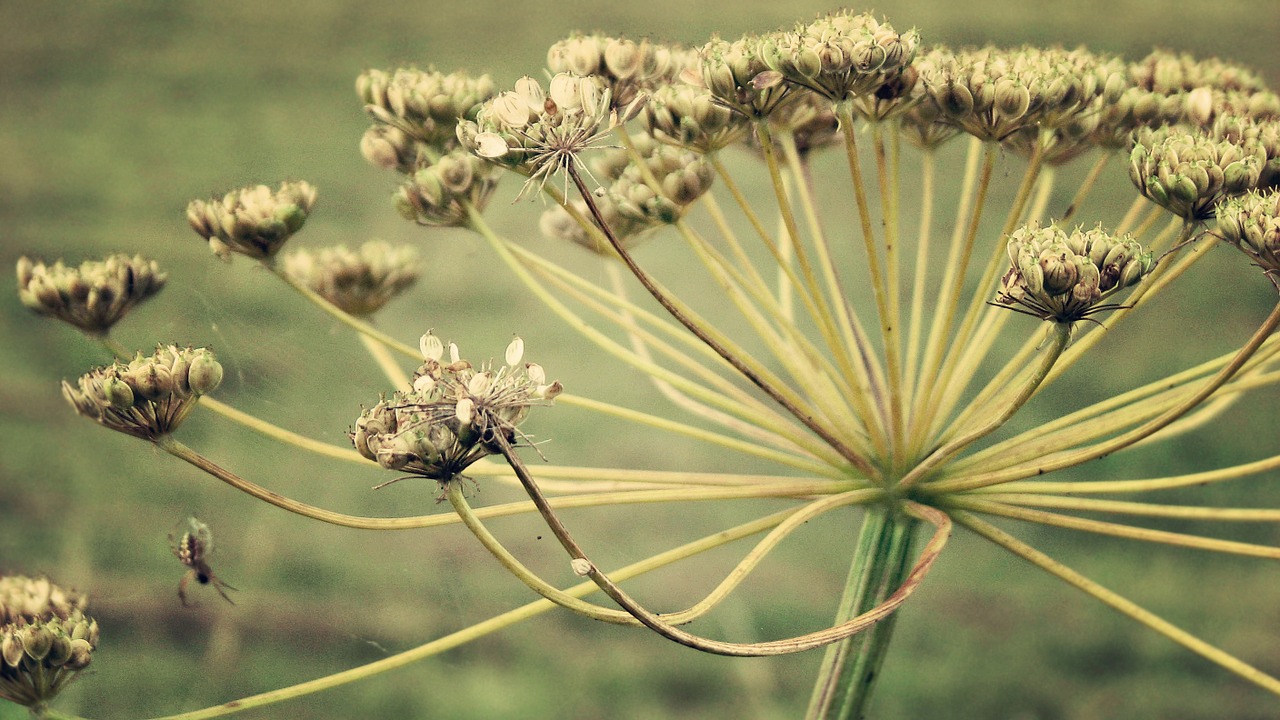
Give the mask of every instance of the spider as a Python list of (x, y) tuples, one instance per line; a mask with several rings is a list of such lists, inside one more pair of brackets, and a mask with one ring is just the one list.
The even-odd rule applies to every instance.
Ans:
[(229, 604), (235, 604), (225, 591), (238, 589), (218, 579), (208, 564), (207, 558), (213, 549), (212, 535), (207, 525), (194, 517), (185, 519), (183, 532), (175, 539), (176, 530), (168, 536), (172, 551), (179, 561), (190, 569), (182, 578), (178, 587), (178, 595), (184, 607), (190, 607), (186, 594), (187, 585), (194, 578), (200, 585), (211, 585)]

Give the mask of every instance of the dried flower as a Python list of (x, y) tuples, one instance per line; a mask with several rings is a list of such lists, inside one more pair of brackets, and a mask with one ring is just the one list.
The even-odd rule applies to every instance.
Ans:
[(458, 125), (458, 137), (464, 147), (484, 159), (519, 171), (529, 176), (530, 181), (545, 181), (557, 172), (571, 167), (581, 151), (597, 147), (604, 136), (627, 118), (611, 108), (610, 92), (597, 78), (561, 73), (553, 77), (546, 92), (536, 80), (527, 76), (517, 81), (514, 90), (501, 93), (481, 106), (474, 122), (463, 122)]
[(153, 356), (145, 357), (140, 353), (127, 364), (119, 362), (93, 370), (81, 377), (76, 387), (63, 380), (63, 395), (79, 414), (110, 428), (142, 439), (153, 440), (176, 429), (195, 406), (200, 396), (209, 393), (221, 383), (223, 369), (208, 349), (181, 348), (171, 345), (158, 347)]
[(1272, 188), (1266, 191), (1254, 190), (1240, 197), (1228, 199), (1217, 207), (1217, 229), (1225, 240), (1245, 253), (1274, 280), (1280, 277), (1280, 188)]
[(1119, 306), (1098, 304), (1120, 290), (1138, 283), (1152, 267), (1152, 255), (1128, 235), (1118, 238), (1110, 235), (1099, 227), (1086, 231), (1079, 227), (1069, 233), (1055, 224), (1045, 226), (1032, 222), (1014, 231), (1009, 237), (1007, 248), (1012, 266), (1003, 278), (996, 302), (1018, 311), (1055, 322), (1070, 323)]
[(58, 587), (45, 578), (34, 579), (22, 576), (0, 576), (0, 697), (27, 707), (35, 707), (51, 700), (90, 663), (99, 638), (98, 623), (83, 614), (88, 602), (84, 596)]
[(589, 35), (575, 34), (552, 45), (547, 54), (548, 69), (553, 73), (570, 73), (574, 75), (598, 77), (610, 91), (613, 107), (618, 110), (626, 108), (643, 94), (672, 83), (681, 72), (693, 63), (693, 55), (691, 51), (645, 40), (635, 41), (596, 34)]
[(317, 252), (297, 250), (284, 257), (284, 271), (349, 314), (360, 316), (370, 315), (413, 284), (419, 276), (418, 254), (414, 249), (406, 246), (397, 247), (381, 241), (373, 241), (363, 244), (356, 252), (341, 246), (325, 248)]
[(386, 468), (447, 483), (481, 458), (498, 452), (498, 436), (513, 444), (522, 435), (518, 429), (533, 405), (544, 404), (561, 393), (559, 382), (548, 383), (540, 365), (522, 362), (524, 341), (517, 337), (507, 348), (504, 365), (496, 370), (486, 363), (479, 371), (469, 362), (460, 358), (456, 345), (449, 344), (449, 362), (443, 362), (445, 345), (430, 332), (422, 337), (421, 345), (425, 361), (415, 374), (412, 387), (362, 412), (351, 438), (358, 452)]
[(134, 307), (160, 291), (166, 283), (167, 274), (160, 271), (157, 264), (138, 255), (114, 254), (101, 261), (84, 261), (77, 267), (69, 267), (59, 261), (51, 266), (22, 257), (17, 264), (18, 295), (23, 304), (39, 314), (54, 316), (90, 334), (105, 334)]
[(259, 260), (267, 260), (273, 257), (290, 237), (302, 228), (316, 201), (316, 191), (309, 183), (300, 181), (283, 183), (276, 192), (264, 185), (243, 188), (226, 194), (223, 198), (208, 201), (194, 200), (187, 207), (187, 218), (193, 229), (210, 242), (211, 251), (226, 260), (234, 252)]

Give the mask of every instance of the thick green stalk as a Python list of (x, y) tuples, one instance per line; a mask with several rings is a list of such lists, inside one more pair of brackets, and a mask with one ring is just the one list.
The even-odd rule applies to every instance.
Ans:
[[(874, 507), (866, 513), (843, 597), (837, 612), (835, 625), (857, 616), (878, 605), (903, 582), (910, 567), (911, 541), (916, 521), (904, 515), (893, 515), (887, 507)], [(896, 616), (895, 612), (869, 630), (828, 647), (814, 687), (806, 717), (810, 720), (832, 720), (862, 717), (884, 660)]]

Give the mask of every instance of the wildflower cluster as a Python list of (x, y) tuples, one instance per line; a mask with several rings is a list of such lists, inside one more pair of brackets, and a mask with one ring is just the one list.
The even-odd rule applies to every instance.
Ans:
[(191, 201), (187, 209), (187, 219), (194, 230), (208, 241), (213, 253), (226, 260), (233, 252), (257, 260), (267, 261), (274, 257), (288, 239), (302, 228), (316, 201), (316, 191), (309, 183), (300, 181), (283, 183), (275, 192), (263, 184), (229, 192), (220, 199)]
[(1233, 198), (1218, 206), (1216, 211), (1218, 231), (1225, 240), (1241, 250), (1276, 281), (1280, 275), (1280, 188), (1271, 188), (1267, 190), (1253, 190), (1241, 197)]
[(553, 400), (562, 391), (559, 382), (547, 382), (544, 370), (535, 363), (522, 363), (523, 341), (517, 337), (507, 348), (504, 365), (495, 370), (487, 363), (478, 369), (469, 361), (462, 359), (455, 344), (448, 344), (448, 362), (444, 362), (445, 345), (430, 332), (420, 340), (424, 363), (415, 373), (411, 389), (398, 392), (363, 412), (356, 422), (352, 440), (358, 453), (388, 469), (447, 483), (479, 459), (498, 452), (498, 438), (513, 445), (520, 436), (518, 426), (525, 420), (532, 406)]
[[(630, 150), (620, 148), (609, 149), (597, 154), (587, 165), (596, 181), (606, 183), (596, 192), (594, 201), (600, 213), (617, 238), (625, 243), (652, 229), (680, 220), (687, 208), (710, 188), (714, 174), (709, 164), (693, 152), (658, 143), (648, 134), (631, 135), (631, 145), (644, 164), (633, 163)], [(598, 240), (561, 205), (544, 210), (541, 221), (542, 232), (549, 237), (568, 240), (603, 253), (609, 253), (608, 244)], [(589, 212), (584, 199), (567, 203), (582, 217)], [(648, 176), (655, 180), (657, 190), (649, 185)]]
[(23, 257), (17, 263), (18, 295), (23, 304), (37, 313), (56, 317), (90, 334), (105, 334), (134, 307), (157, 293), (166, 285), (167, 274), (160, 271), (156, 263), (138, 255), (114, 254), (100, 261), (84, 261), (77, 267), (70, 267), (59, 261), (49, 265)]
[(159, 346), (152, 356), (138, 355), (128, 363), (117, 362), (109, 366), (98, 368), (82, 376), (75, 386), (63, 380), (62, 387), (63, 395), (79, 414), (111, 429), (144, 439), (154, 440), (178, 427), (194, 408), (200, 396), (212, 392), (221, 382), (224, 370), (209, 350), (170, 346)]
[(1042, 227), (1034, 222), (1016, 230), (1009, 238), (1007, 247), (1012, 266), (1003, 278), (997, 301), (1050, 321), (1069, 323), (1085, 318), (1100, 310), (1113, 308), (1098, 303), (1116, 292), (1138, 283), (1152, 266), (1152, 255), (1130, 236), (1114, 238), (1099, 227), (1086, 231), (1078, 227), (1069, 233), (1055, 224)]
[(90, 663), (99, 639), (98, 623), (84, 614), (87, 607), (86, 596), (58, 587), (45, 578), (15, 576), (0, 576), (0, 698), (36, 709), (50, 701)]
[(369, 241), (354, 251), (340, 245), (315, 252), (300, 249), (286, 255), (283, 264), (286, 273), (313, 290), (343, 311), (356, 316), (370, 316), (393, 298), (414, 284), (420, 274), (417, 251), (407, 246), (396, 247), (382, 241)]

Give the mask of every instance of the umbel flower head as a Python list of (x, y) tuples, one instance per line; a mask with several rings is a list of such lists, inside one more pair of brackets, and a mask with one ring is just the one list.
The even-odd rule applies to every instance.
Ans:
[(195, 406), (200, 396), (214, 390), (221, 382), (224, 370), (209, 350), (170, 346), (159, 346), (153, 356), (145, 357), (140, 353), (127, 364), (119, 362), (93, 370), (81, 377), (75, 387), (64, 380), (62, 384), (63, 395), (78, 413), (106, 427), (143, 439), (154, 440), (178, 427)]
[(887, 23), (883, 23), (866, 13), (858, 14), (845, 10), (822, 17), (807, 25), (799, 25), (794, 31), (775, 33), (764, 38), (761, 47), (761, 54), (766, 64), (788, 82), (807, 88), (835, 102), (883, 93), (901, 98), (915, 80), (903, 76), (913, 60), (919, 44), (919, 36), (913, 31), (899, 34)]
[(1275, 281), (1280, 281), (1280, 188), (1272, 188), (1265, 191), (1254, 190), (1242, 196), (1230, 199), (1219, 205), (1217, 209), (1217, 224), (1219, 232), (1225, 240), (1245, 253)]
[(597, 77), (560, 73), (552, 78), (545, 92), (536, 79), (527, 76), (517, 81), (514, 90), (501, 93), (482, 105), (474, 122), (466, 121), (458, 124), (458, 137), (463, 146), (480, 157), (526, 174), (532, 180), (544, 181), (558, 171), (570, 169), (580, 151), (596, 147), (605, 134), (628, 118), (630, 111), (620, 113), (612, 109), (610, 92)]
[(575, 34), (552, 45), (547, 54), (547, 66), (552, 73), (570, 73), (580, 76), (597, 76), (610, 91), (612, 105), (618, 109), (627, 107), (643, 93), (671, 84), (684, 69), (696, 61), (692, 51), (646, 40), (636, 41), (597, 34)]
[(379, 70), (369, 70), (359, 76), (356, 82), (356, 91), (369, 113), (384, 126), (395, 128), (408, 137), (440, 152), (451, 150), (455, 141), (456, 126), (460, 119), (473, 117), (478, 105), (491, 98), (497, 89), (488, 74), (475, 78), (460, 72), (442, 73), (432, 69), (401, 68), (389, 73)]
[(547, 383), (544, 370), (535, 363), (522, 363), (523, 341), (518, 337), (506, 348), (505, 364), (495, 371), (489, 362), (479, 369), (460, 357), (456, 344), (449, 344), (449, 362), (444, 362), (445, 345), (429, 332), (421, 340), (425, 363), (416, 371), (411, 388), (382, 401), (361, 413), (351, 437), (358, 452), (386, 468), (447, 483), (482, 457), (500, 452), (498, 438), (513, 445), (522, 435), (518, 429), (533, 405), (546, 403), (559, 395), (563, 387), (557, 382)]
[(1113, 237), (1099, 227), (1085, 231), (1080, 226), (1069, 232), (1053, 224), (1043, 226), (1034, 221), (1014, 231), (1009, 237), (1007, 248), (1012, 266), (1003, 279), (995, 301), (1014, 310), (1055, 322), (1068, 323), (1083, 319), (1094, 313), (1119, 307), (1100, 303), (1120, 290), (1138, 283), (1152, 267), (1152, 255), (1130, 236)]
[[(709, 190), (715, 173), (706, 161), (694, 153), (657, 142), (651, 136), (642, 133), (631, 136), (632, 142), (662, 191), (657, 193), (646, 181), (640, 168), (632, 163), (628, 152), (620, 148), (608, 149), (597, 155), (589, 165), (595, 177), (610, 184), (596, 191), (594, 203), (619, 241), (626, 243), (651, 229), (678, 221), (691, 204)], [(546, 237), (566, 239), (606, 255), (613, 250), (605, 240), (598, 241), (574, 220), (564, 208), (558, 205), (543, 212), (540, 226)], [(584, 200), (574, 200), (569, 203), (583, 218), (589, 213)]]
[(706, 88), (685, 83), (665, 85), (655, 90), (645, 106), (645, 122), (653, 137), (663, 142), (705, 154), (720, 150), (739, 140), (747, 130), (746, 118), (742, 114), (734, 112), (718, 101)]
[(77, 267), (66, 266), (59, 260), (51, 266), (22, 256), (17, 263), (18, 295), (23, 304), (37, 313), (56, 317), (87, 333), (96, 335), (105, 333), (135, 306), (159, 292), (166, 284), (167, 274), (160, 271), (157, 264), (138, 255), (113, 254), (100, 261), (84, 261)]
[(1130, 178), (1144, 196), (1178, 216), (1188, 220), (1199, 221), (1212, 217), (1215, 206), (1227, 197), (1243, 193), (1257, 186), (1267, 160), (1266, 153), (1259, 141), (1248, 139), (1239, 144), (1230, 140), (1216, 138), (1205, 131), (1188, 131), (1174, 126), (1155, 129), (1140, 129), (1134, 133), (1134, 144), (1130, 156)]
[(296, 250), (285, 256), (283, 265), (286, 273), (310, 288), (347, 313), (358, 316), (371, 315), (393, 298), (415, 283), (420, 271), (417, 251), (407, 246), (394, 246), (382, 241), (369, 241), (354, 252), (345, 246), (328, 247), (318, 251)]
[(276, 192), (264, 185), (245, 187), (209, 201), (195, 200), (188, 205), (187, 218), (193, 229), (208, 241), (212, 252), (227, 260), (233, 252), (258, 260), (272, 259), (287, 240), (302, 228), (316, 201), (316, 190), (305, 181), (284, 182)]
[(54, 585), (46, 578), (31, 578), (23, 576), (0, 576), (0, 697), (27, 707), (34, 707), (51, 701), (79, 672), (89, 665), (99, 638), (98, 623), (84, 615), (87, 604), (87, 597)]
[(468, 205), (478, 211), (484, 210), (497, 184), (496, 167), (464, 150), (455, 150), (430, 163), (420, 162), (416, 171), (411, 172), (408, 179), (394, 194), (395, 205), (402, 216), (421, 225), (436, 226), (465, 226), (469, 221)]

